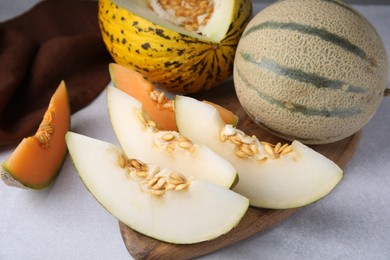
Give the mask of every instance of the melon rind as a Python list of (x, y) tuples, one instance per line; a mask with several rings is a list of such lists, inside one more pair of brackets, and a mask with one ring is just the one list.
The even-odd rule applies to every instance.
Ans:
[(2, 169), (0, 169), (1, 178), (2, 180), (6, 185), (18, 188), (25, 189), (29, 189), (29, 188), (25, 186), (20, 182), (14, 178), (10, 173), (9, 175), (9, 170), (8, 170), (6, 165), (4, 163), (2, 166)]
[[(242, 32), (252, 16), (252, 4), (250, 0), (235, 0), (231, 10), (226, 15), (233, 14), (224, 17), (225, 21), (229, 21), (228, 30), (222, 40), (216, 42), (192, 34), (175, 29), (168, 25), (163, 25), (159, 22), (152, 22), (157, 18), (150, 13), (143, 19), (139, 6), (131, 7), (127, 9), (116, 4), (110, 0), (99, 0), (99, 25), (101, 29), (102, 38), (108, 50), (116, 63), (123, 65), (135, 70), (145, 76), (149, 81), (170, 92), (185, 93), (193, 93), (207, 90), (220, 84), (232, 75), (235, 50)], [(222, 32), (226, 29), (217, 27)]]

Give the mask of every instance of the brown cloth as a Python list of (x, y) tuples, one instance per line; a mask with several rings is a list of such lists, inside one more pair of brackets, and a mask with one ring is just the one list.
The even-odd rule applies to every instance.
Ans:
[(22, 138), (33, 134), (37, 129), (52, 96), (62, 79), (66, 84), (68, 89), (72, 114), (84, 107), (97, 97), (109, 82), (108, 64), (112, 61), (102, 41), (97, 18), (98, 10), (98, 3), (89, 1), (43, 1), (22, 15), (0, 24), (0, 146), (19, 142)]

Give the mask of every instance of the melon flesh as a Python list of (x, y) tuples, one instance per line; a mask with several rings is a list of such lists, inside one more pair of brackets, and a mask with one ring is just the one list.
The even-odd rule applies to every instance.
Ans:
[(179, 191), (168, 191), (161, 197), (154, 196), (141, 190), (138, 182), (128, 177), (125, 169), (120, 167), (117, 161), (118, 157), (123, 153), (122, 149), (112, 144), (71, 132), (67, 132), (66, 140), (71, 157), (79, 175), (86, 187), (100, 204), (114, 216), (131, 228), (145, 235), (167, 242), (182, 244), (195, 243), (215, 238), (229, 231), (238, 223), (245, 213), (249, 205), (248, 199), (230, 190), (212, 183), (201, 181), (192, 181), (187, 189)]
[[(1, 176), (4, 182), (12, 186), (23, 188), (28, 188), (40, 190), (49, 186), (57, 175), (67, 154), (67, 150), (64, 137), (70, 126), (70, 106), (65, 82), (61, 82), (51, 99), (41, 124), (35, 135), (24, 138), (12, 153), (2, 165)], [(48, 126), (45, 126), (50, 116), (51, 131), (49, 132)], [(44, 141), (40, 142), (38, 136)]]
[(159, 107), (157, 102), (151, 99), (150, 95), (154, 90), (153, 84), (148, 81), (139, 73), (133, 70), (118, 64), (114, 63), (110, 63), (109, 68), (110, 76), (114, 86), (120, 89), (136, 99), (142, 103), (144, 109), (158, 125), (161, 129), (168, 130), (177, 130), (173, 109), (169, 108)]
[[(175, 104), (176, 119), (180, 133), (186, 136), (193, 141), (201, 144), (205, 144), (230, 162), (236, 169), (239, 176), (239, 181), (234, 190), (250, 199), (252, 206), (267, 208), (280, 209), (300, 207), (318, 200), (328, 194), (339, 183), (344, 173), (335, 163), (298, 141), (292, 141), (292, 152), (276, 158), (263, 158), (259, 160), (253, 157), (241, 158), (236, 155), (236, 145), (229, 141), (221, 142), (220, 133), (225, 126), (223, 121), (213, 107), (190, 97), (176, 96)], [(260, 144), (259, 150), (263, 150)], [(231, 125), (230, 129), (235, 129)]]
[(198, 30), (188, 30), (178, 21), (182, 18), (167, 13), (160, 5), (158, 0), (144, 1), (146, 0), (134, 0), (130, 2), (125, 0), (116, 0), (115, 2), (119, 5), (152, 22), (172, 30), (195, 38), (218, 43), (225, 37), (229, 29), (229, 27), (234, 20), (233, 13), (235, 6), (235, 0), (210, 0), (213, 4), (213, 12), (206, 25), (200, 26)]
[(183, 173), (188, 178), (198, 179), (210, 181), (226, 187), (231, 187), (237, 176), (235, 168), (223, 158), (204, 145), (193, 144), (195, 152), (176, 146), (173, 153), (167, 152), (167, 147), (170, 142), (164, 142), (162, 139), (165, 134), (171, 134), (178, 138), (180, 133), (172, 131), (153, 130), (142, 124), (138, 117), (140, 113), (147, 117), (149, 116), (142, 110), (141, 103), (120, 90), (111, 86), (107, 87), (107, 102), (110, 118), (114, 131), (121, 146), (127, 156), (136, 158), (147, 163), (151, 163)]
[[(141, 103), (143, 108), (156, 123), (161, 130), (170, 130), (177, 131), (174, 111), (173, 106), (173, 100), (163, 93), (155, 89), (152, 83), (145, 79), (143, 75), (131, 69), (115, 63), (109, 63), (109, 69), (110, 75), (114, 86), (130, 95)], [(236, 125), (238, 121), (238, 117), (230, 111), (218, 105), (208, 101), (203, 101), (216, 107), (221, 116), (226, 123)], [(162, 94), (164, 98), (163, 98), (161, 103), (151, 98), (152, 93), (159, 96)], [(172, 104), (172, 106), (165, 107), (168, 104)]]

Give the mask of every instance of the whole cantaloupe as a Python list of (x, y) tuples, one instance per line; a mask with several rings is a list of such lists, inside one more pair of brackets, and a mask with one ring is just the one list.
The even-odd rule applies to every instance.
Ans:
[(380, 37), (368, 20), (350, 6), (340, 1), (306, 0), (284, 0), (272, 4), (264, 9), (253, 18), (246, 28), (238, 44), (234, 66), (234, 77), (235, 89), (240, 102), (245, 110), (254, 121), (275, 135), (290, 140), (296, 139), (309, 144), (322, 144), (340, 140), (353, 134), (363, 127), (372, 117), (386, 92), (388, 63), (385, 49)]

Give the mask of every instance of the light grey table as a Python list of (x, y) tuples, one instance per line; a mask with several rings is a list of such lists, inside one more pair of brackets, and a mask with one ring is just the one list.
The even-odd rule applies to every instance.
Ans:
[[(364, 259), (385, 260), (390, 259), (390, 147), (389, 143), (390, 127), (390, 97), (381, 104), (376, 115), (364, 129), (360, 145), (355, 155), (346, 168), (344, 178), (336, 190), (324, 199), (302, 209), (282, 223), (244, 241), (201, 258), (204, 259), (311, 259)], [(69, 158), (67, 158), (59, 177), (52, 187), (41, 192), (29, 191), (12, 188), (0, 183), (0, 260), (35, 259), (116, 259), (131, 259), (121, 238), (117, 220), (101, 207), (88, 192), (79, 179)], [(105, 101), (105, 92), (90, 105), (72, 116), (72, 129), (77, 132), (107, 141), (117, 143), (110, 126)], [(355, 5), (375, 26), (385, 43), (388, 53), (390, 53), (390, 6), (371, 5)], [(35, 4), (37, 0), (20, 1), (2, 0), (0, 11), (0, 22), (23, 12)], [(0, 161), (5, 160), (14, 147), (0, 148)], [(255, 4), (255, 11), (260, 10), (264, 5)]]

